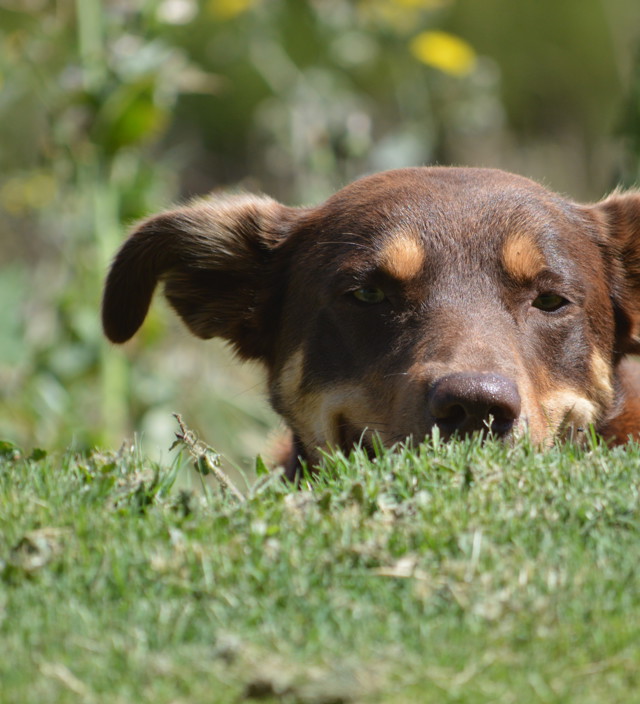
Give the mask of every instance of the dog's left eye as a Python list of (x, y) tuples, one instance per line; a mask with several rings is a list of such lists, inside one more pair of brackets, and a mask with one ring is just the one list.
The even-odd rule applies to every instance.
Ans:
[(536, 308), (545, 312), (555, 312), (569, 303), (567, 299), (558, 294), (552, 293), (542, 293), (534, 299), (531, 305)]
[(374, 304), (382, 302), (386, 297), (385, 293), (380, 288), (374, 287), (362, 287), (352, 291), (352, 294), (358, 301), (369, 304)]

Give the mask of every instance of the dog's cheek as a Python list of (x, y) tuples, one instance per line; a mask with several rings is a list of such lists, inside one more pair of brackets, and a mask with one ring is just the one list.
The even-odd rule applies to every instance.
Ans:
[(548, 445), (555, 436), (566, 438), (568, 434), (575, 438), (591, 424), (597, 426), (608, 413), (614, 404), (614, 393), (611, 368), (603, 353), (597, 350), (572, 361), (570, 347), (569, 354), (560, 353), (547, 357), (548, 363), (533, 362), (518, 382), (523, 400), (523, 411), (531, 437), (536, 442)]
[(572, 436), (577, 439), (576, 433), (583, 434), (590, 424), (596, 424), (598, 420), (598, 406), (577, 389), (565, 388), (556, 391), (543, 399), (541, 404), (546, 422), (548, 426), (548, 435), (554, 437)]
[(563, 437), (568, 435), (576, 439), (587, 436), (583, 434), (590, 425), (597, 426), (606, 416), (614, 404), (615, 395), (612, 380), (611, 366), (600, 351), (594, 350), (590, 356), (588, 372), (584, 377), (581, 386), (575, 384), (567, 385), (554, 385), (548, 378), (545, 385), (547, 389), (542, 396), (540, 401), (547, 437), (559, 436)]
[(286, 419), (289, 420), (295, 411), (296, 403), (302, 393), (305, 359), (304, 351), (301, 346), (290, 355), (279, 369), (272, 370), (269, 382), (271, 398), (271, 402), (275, 410)]
[(346, 453), (358, 442), (367, 442), (374, 434), (378, 434), (386, 442), (385, 432), (387, 425), (381, 417), (380, 409), (375, 406), (368, 394), (362, 387), (350, 384), (341, 384), (301, 395), (297, 401), (293, 422), (296, 431), (311, 456), (316, 448), (342, 449)]
[(323, 447), (340, 448), (347, 452), (353, 444), (365, 439), (373, 433), (381, 433), (386, 426), (382, 420), (380, 410), (372, 401), (366, 389), (357, 384), (343, 383), (310, 392), (301, 397), (298, 422), (304, 427), (303, 441)]
[(599, 408), (602, 416), (612, 407), (615, 401), (615, 393), (613, 383), (613, 373), (612, 364), (606, 360), (604, 355), (596, 349), (591, 356), (590, 372), (591, 390), (590, 397)]
[(387, 365), (392, 346), (399, 336), (391, 322), (386, 318), (384, 312), (377, 309), (352, 310), (346, 305), (345, 309), (328, 309), (319, 312), (310, 328), (306, 343), (307, 353), (307, 376), (313, 383), (336, 384), (351, 381), (358, 382), (368, 376), (382, 370)]
[(305, 350), (301, 347), (292, 353), (271, 381), (271, 393), (273, 406), (285, 419), (302, 442), (310, 459), (317, 458), (316, 448), (321, 447), (341, 448), (347, 452), (350, 445), (375, 433), (384, 435), (388, 426), (384, 417), (385, 404), (371, 392), (375, 387), (375, 381), (365, 379), (360, 382), (331, 382), (310, 384), (305, 373), (307, 358)]

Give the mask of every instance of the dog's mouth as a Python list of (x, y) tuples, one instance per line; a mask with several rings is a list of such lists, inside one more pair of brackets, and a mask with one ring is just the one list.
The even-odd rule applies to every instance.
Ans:
[(463, 418), (459, 421), (458, 418), (434, 419), (429, 432), (433, 432), (433, 429), (437, 427), (442, 438), (446, 440), (455, 438), (460, 439), (472, 436), (480, 436), (483, 440), (493, 438), (506, 440), (513, 436), (516, 425), (515, 419), (506, 419), (499, 417), (495, 417), (491, 414), (484, 420), (470, 420)]
[(349, 455), (354, 447), (361, 447), (371, 460), (375, 455), (373, 444), (372, 434), (374, 431), (366, 426), (360, 429), (350, 422), (343, 414), (338, 414), (335, 420), (335, 424), (336, 436), (338, 440), (338, 446), (345, 455)]
[[(527, 427), (526, 420), (522, 423), (513, 420), (499, 417), (495, 418), (491, 413), (485, 422), (467, 423), (444, 422), (440, 419), (432, 419), (432, 423), (420, 434), (422, 438), (430, 436), (437, 427), (441, 438), (446, 441), (474, 436), (479, 437), (484, 441), (488, 439), (498, 439), (509, 442), (522, 430), (520, 426)], [(357, 425), (348, 420), (344, 414), (338, 414), (334, 421), (334, 438), (336, 438), (336, 445), (347, 457), (355, 446), (362, 449), (371, 460), (375, 456), (374, 438), (379, 431), (372, 427), (366, 425), (362, 426)], [(409, 430), (404, 436), (398, 436), (397, 440), (405, 440), (416, 436)], [(385, 445), (384, 438), (380, 438)]]

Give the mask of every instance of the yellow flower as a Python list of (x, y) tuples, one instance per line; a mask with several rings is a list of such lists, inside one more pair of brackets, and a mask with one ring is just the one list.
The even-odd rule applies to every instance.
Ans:
[(434, 67), (446, 73), (456, 76), (465, 76), (474, 70), (477, 58), (474, 49), (469, 43), (457, 36), (441, 31), (426, 31), (417, 35), (410, 43), (410, 49), (414, 56), (421, 62)]
[(209, 4), (208, 6), (211, 13), (216, 17), (223, 20), (229, 20), (249, 10), (252, 6), (256, 4), (257, 0), (209, 0)]

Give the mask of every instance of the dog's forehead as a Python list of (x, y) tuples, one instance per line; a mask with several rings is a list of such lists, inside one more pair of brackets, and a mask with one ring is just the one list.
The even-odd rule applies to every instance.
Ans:
[(483, 169), (440, 167), (425, 167), (390, 171), (363, 178), (342, 189), (317, 209), (318, 216), (326, 221), (355, 226), (360, 222), (374, 233), (382, 229), (411, 226), (427, 230), (443, 225), (456, 234), (456, 228), (499, 227), (541, 220), (555, 212), (562, 199), (533, 181), (495, 169)]
[(438, 258), (469, 257), (481, 265), (486, 261), (500, 261), (517, 277), (532, 275), (544, 265), (545, 242), (571, 232), (571, 204), (533, 181), (498, 170), (442, 167), (424, 167), (386, 172), (361, 179), (344, 188), (310, 213), (307, 228), (310, 238), (305, 243), (305, 251), (319, 262), (333, 260), (339, 267), (365, 267), (369, 262), (397, 278), (411, 278), (422, 270), (425, 262), (437, 263)]

